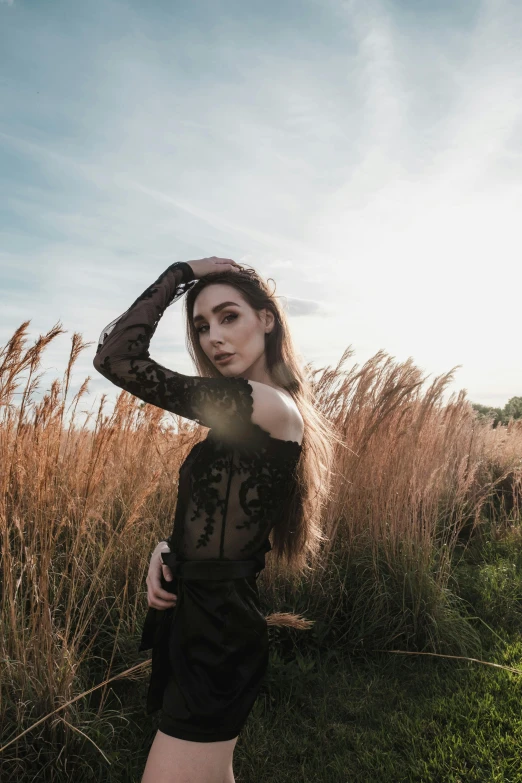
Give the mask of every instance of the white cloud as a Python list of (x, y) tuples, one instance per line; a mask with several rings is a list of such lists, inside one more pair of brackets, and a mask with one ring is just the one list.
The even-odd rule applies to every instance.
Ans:
[(333, 308), (324, 302), (295, 298), (297, 297), (285, 297), (284, 302), (285, 308), (290, 315), (297, 316), (306, 316), (327, 315), (332, 314)]

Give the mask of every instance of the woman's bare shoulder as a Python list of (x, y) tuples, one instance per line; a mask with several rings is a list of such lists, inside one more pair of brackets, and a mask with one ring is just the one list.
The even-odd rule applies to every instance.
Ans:
[(284, 390), (280, 390), (267, 384), (248, 380), (252, 387), (253, 408), (252, 415), (252, 421), (267, 431), (272, 437), (284, 440), (294, 440), (301, 443), (304, 430), (304, 423), (301, 415), (291, 395)]

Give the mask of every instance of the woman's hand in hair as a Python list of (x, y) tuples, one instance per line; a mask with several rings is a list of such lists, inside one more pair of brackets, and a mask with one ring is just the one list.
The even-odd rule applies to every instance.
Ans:
[(163, 563), (161, 556), (161, 552), (171, 552), (167, 542), (163, 541), (157, 545), (152, 554), (146, 579), (147, 589), (148, 607), (164, 610), (170, 608), (176, 605), (177, 595), (164, 590), (161, 585), (161, 577), (162, 573), (167, 582), (172, 581), (173, 577), (172, 573), (169, 567)]
[(187, 262), (193, 271), (195, 278), (199, 279), (205, 275), (215, 272), (228, 271), (241, 271), (241, 267), (232, 259), (213, 257), (188, 261)]

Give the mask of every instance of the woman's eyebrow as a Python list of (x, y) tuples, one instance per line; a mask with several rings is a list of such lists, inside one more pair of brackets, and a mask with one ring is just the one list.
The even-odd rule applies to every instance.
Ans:
[[(237, 303), (230, 301), (226, 301), (214, 306), (210, 312), (214, 313), (218, 312), (227, 306), (232, 305), (240, 307)], [(193, 323), (195, 324), (200, 321), (205, 320), (204, 316), (197, 314), (193, 319)]]

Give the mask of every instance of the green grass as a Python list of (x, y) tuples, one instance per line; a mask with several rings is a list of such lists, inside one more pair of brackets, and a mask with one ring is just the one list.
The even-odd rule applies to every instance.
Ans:
[[(519, 674), (475, 662), (422, 655), (380, 653), (351, 655), (330, 649), (326, 654), (285, 662), (274, 652), (266, 692), (256, 704), (253, 715), (235, 750), (235, 767), (237, 783), (299, 782), (344, 783), (485, 783), (522, 781), (522, 723), (521, 700), (522, 678)], [(454, 570), (460, 596), (469, 602), (470, 619), (480, 632), (482, 647), (481, 659), (522, 670), (522, 556), (515, 542), (487, 543), (481, 550), (470, 550)]]
[[(418, 782), (471, 783), (489, 781), (522, 781), (520, 692), (522, 680), (519, 675), (476, 663), (419, 656), (377, 654), (368, 660), (343, 658), (333, 654), (311, 662), (312, 670), (296, 683), (280, 688), (277, 698), (267, 695), (256, 703), (252, 721), (245, 729), (236, 748), (235, 759), (236, 780), (241, 783), (277, 781), (281, 783), (302, 781), (380, 783)], [(522, 669), (522, 641), (513, 639), (502, 648), (490, 649), (488, 659)], [(281, 680), (284, 673), (279, 662)]]
[[(240, 736), (234, 755), (234, 769), (237, 783), (465, 783), (522, 783), (522, 719), (521, 700), (522, 678), (519, 674), (479, 663), (456, 659), (344, 649), (333, 646), (319, 651), (305, 641), (306, 632), (270, 628), (272, 636), (270, 668), (264, 687)], [(77, 733), (67, 739), (67, 758), (56, 756), (66, 726), (61, 721), (51, 720), (35, 731), (28, 753), (27, 737), (20, 741), (20, 753), (12, 752), (0, 762), (1, 780), (40, 781), (97, 781), (139, 783), (159, 715), (147, 717), (143, 711), (147, 678), (114, 682), (99, 714), (100, 690), (73, 706), (66, 719), (84, 731), (89, 740)], [(482, 644), (481, 659), (522, 670), (522, 555), (515, 540), (487, 544), (469, 551), (454, 568), (455, 590), (467, 603), (470, 623), (479, 631)], [(135, 638), (121, 635), (122, 657), (131, 664), (136, 662)]]

